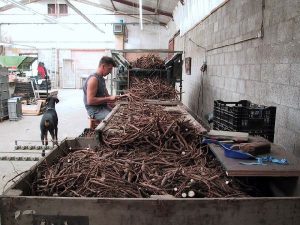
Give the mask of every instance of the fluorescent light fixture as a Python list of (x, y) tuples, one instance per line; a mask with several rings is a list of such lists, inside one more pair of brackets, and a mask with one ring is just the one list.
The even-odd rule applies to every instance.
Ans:
[(142, 10), (142, 0), (139, 0), (139, 9), (140, 23), (140, 27), (142, 31), (143, 29), (143, 25)]

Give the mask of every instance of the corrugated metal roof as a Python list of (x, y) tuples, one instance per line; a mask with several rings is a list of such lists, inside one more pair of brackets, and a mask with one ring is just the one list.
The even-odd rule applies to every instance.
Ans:
[[(166, 24), (172, 19), (172, 14), (179, 0), (142, 0), (143, 12), (143, 18), (148, 21), (157, 22), (161, 23)], [(109, 10), (118, 14), (127, 14), (138, 17), (139, 11), (139, 0), (70, 0), (70, 2), (78, 2), (97, 7), (102, 7), (107, 10)], [(21, 5), (27, 5), (31, 3), (39, 2), (48, 3), (55, 3), (55, 1), (31, 0), (30, 1), (26, 0), (10, 0), (10, 3), (0, 5), (0, 11), (8, 10), (17, 6), (11, 3), (16, 3), (20, 6)], [(64, 1), (57, 0), (56, 3), (64, 3)]]
[[(142, 0), (143, 11), (143, 17), (152, 21), (156, 21), (167, 24), (172, 18), (172, 13), (176, 6), (179, 0)], [(139, 12), (139, 0), (89, 0), (89, 1), (102, 6), (106, 9), (117, 12), (131, 14), (138, 16)], [(75, 0), (78, 2), (83, 2), (81, 3), (88, 2), (85, 0)]]

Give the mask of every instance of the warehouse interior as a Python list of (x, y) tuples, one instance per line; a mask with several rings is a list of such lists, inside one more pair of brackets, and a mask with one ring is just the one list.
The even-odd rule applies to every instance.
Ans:
[[(300, 0), (294, 0), (100, 0), (0, 0), (0, 157), (1, 195), (0, 200), (1, 224), (121, 224), (197, 224), (201, 220), (205, 224), (297, 224), (300, 218), (300, 120)], [(119, 182), (105, 184), (104, 179), (110, 180), (107, 167), (97, 179), (99, 190), (112, 184), (118, 192), (96, 191), (91, 187), (83, 194), (82, 189), (70, 190), (81, 179), (79, 175), (67, 189), (59, 193), (60, 188), (49, 188), (56, 178), (51, 173), (47, 185), (36, 187), (36, 180), (45, 162), (50, 164), (65, 151), (83, 148), (87, 150), (104, 148), (101, 160), (112, 157), (105, 150), (107, 146), (113, 146), (116, 158), (121, 148), (134, 152), (138, 164), (131, 166), (133, 158), (114, 161), (116, 167), (124, 160), (124, 172), (118, 172), (126, 181), (124, 187), (118, 187)], [(104, 120), (96, 122), (87, 115), (83, 99), (83, 87), (89, 76), (96, 72), (100, 59), (104, 56), (112, 57), (117, 65), (105, 78), (106, 88), (111, 96), (131, 93), (128, 103), (117, 101), (111, 113)], [(164, 149), (169, 153), (179, 150), (182, 160), (167, 162), (161, 153), (163, 168), (157, 172), (162, 178), (147, 176), (143, 169), (144, 163), (156, 159), (150, 152), (144, 160), (129, 143), (132, 139), (152, 148)], [(46, 147), (41, 143), (40, 122), (47, 109), (46, 98), (50, 96), (59, 98), (56, 108), (58, 116), (58, 145)], [(200, 133), (199, 141), (187, 148), (190, 128), (174, 130), (174, 138), (178, 137), (182, 148), (169, 147), (170, 140), (164, 140), (177, 122), (172, 122), (164, 128), (165, 110), (180, 112), (193, 123)], [(266, 143), (270, 148), (265, 156), (274, 157), (267, 162), (263, 157), (252, 155), (244, 162), (245, 155), (226, 156), (227, 144), (233, 143), (238, 145), (245, 136), (249, 143)], [(149, 109), (147, 104), (158, 105), (169, 109), (155, 108), (158, 131), (164, 133), (156, 140), (150, 136), (143, 141), (135, 139), (149, 130), (152, 119), (145, 123), (145, 128), (140, 126), (148, 115), (140, 116), (138, 125), (129, 122)], [(186, 169), (181, 162), (187, 159), (197, 164), (192, 149), (202, 150), (204, 145), (208, 150), (198, 155), (207, 155), (207, 160), (218, 161), (223, 175), (210, 173), (188, 165)], [(177, 96), (170, 101), (150, 96), (152, 89), (158, 93), (166, 80)], [(246, 191), (255, 184), (260, 194), (241, 195), (244, 190), (228, 192), (236, 187), (235, 178), (242, 180)], [(134, 89), (134, 76), (146, 79), (152, 76), (160, 79), (162, 85), (154, 86), (155, 81), (140, 81), (140, 88)], [(146, 96), (141, 103), (130, 109), (130, 103), (137, 93), (144, 90)], [(40, 62), (44, 64), (46, 75), (42, 80), (38, 80)], [(124, 136), (127, 126), (126, 121), (137, 134)], [(122, 104), (128, 104), (131, 114), (127, 117)], [(167, 169), (164, 175), (159, 174), (172, 163), (177, 166)], [(92, 164), (86, 176), (90, 175), (97, 164)], [(146, 179), (135, 187), (133, 180)], [(28, 190), (28, 182), (39, 196)], [(16, 111), (16, 116), (11, 113), (13, 107), (22, 107)], [(170, 188), (170, 179), (179, 186)], [(126, 118), (125, 122), (121, 122), (119, 114)], [(86, 178), (80, 185), (87, 187)], [(115, 144), (122, 137), (122, 144)], [(42, 186), (51, 190), (41, 191)], [(84, 140), (85, 132), (91, 132)], [(221, 183), (209, 183), (219, 179)], [(132, 170), (134, 178), (128, 177)], [(103, 141), (101, 148), (97, 145)]]

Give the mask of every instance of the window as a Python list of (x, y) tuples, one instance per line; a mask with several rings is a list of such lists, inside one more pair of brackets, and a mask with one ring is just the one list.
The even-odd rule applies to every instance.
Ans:
[(48, 14), (51, 15), (67, 15), (68, 13), (68, 8), (66, 4), (48, 4)]
[(68, 13), (68, 8), (66, 4), (59, 4), (59, 14), (63, 15), (67, 15)]
[(48, 14), (52, 15), (55, 14), (56, 10), (55, 9), (55, 4), (48, 4)]

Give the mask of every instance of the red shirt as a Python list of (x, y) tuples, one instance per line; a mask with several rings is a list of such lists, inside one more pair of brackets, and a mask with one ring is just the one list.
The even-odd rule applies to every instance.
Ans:
[(37, 71), (38, 69), (38, 74), (43, 78), (41, 79), (45, 79), (45, 71), (44, 67), (40, 66), (38, 66)]

